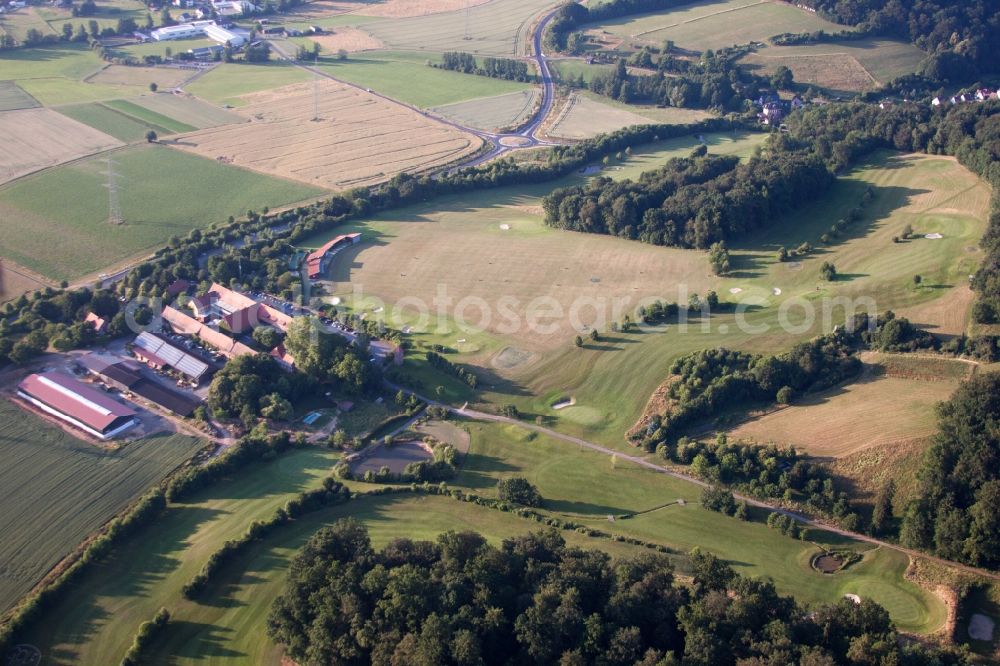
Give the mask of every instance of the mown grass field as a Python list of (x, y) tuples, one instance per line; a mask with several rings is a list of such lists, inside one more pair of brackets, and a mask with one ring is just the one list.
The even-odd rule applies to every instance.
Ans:
[(409, 18), (381, 19), (371, 22), (362, 22), (357, 25), (378, 38), (390, 48), (437, 53), (445, 51), (464, 51), (478, 54), (514, 56), (527, 55), (531, 48), (529, 34), (532, 20), (553, 4), (548, 0), (495, 0), (471, 7), (467, 11), (456, 11)]
[(865, 356), (866, 367), (862, 379), (820, 393), (804, 396), (787, 407), (741, 424), (728, 431), (731, 438), (795, 447), (799, 451), (812, 456), (842, 458), (869, 447), (903, 445), (916, 440), (925, 440), (937, 431), (936, 404), (949, 398), (961, 381), (968, 376), (970, 365), (961, 361), (947, 360), (926, 360), (927, 369), (920, 368), (920, 359), (903, 359), (906, 364), (915, 366), (909, 373), (893, 368), (895, 355), (869, 354)]
[(0, 470), (0, 613), (6, 611), (57, 563), (93, 532), (204, 446), (204, 442), (185, 435), (158, 435), (133, 442), (116, 451), (107, 451), (73, 437), (62, 430), (41, 420), (3, 398), (0, 402), (0, 453), (4, 462)]
[(62, 43), (51, 47), (9, 50), (0, 61), (0, 80), (12, 81), (41, 104), (47, 105), (68, 104), (116, 98), (136, 94), (134, 86), (108, 85), (82, 82), (84, 78), (99, 71), (104, 64), (97, 55), (84, 44)]
[[(869, 597), (884, 605), (902, 629), (921, 632), (935, 630), (944, 620), (944, 605), (932, 594), (903, 579), (908, 557), (888, 550), (869, 551), (867, 545), (850, 542), (813, 529), (806, 542), (786, 538), (762, 524), (763, 513), (754, 512), (755, 522), (744, 522), (698, 507), (702, 490), (695, 485), (512, 426), (466, 422), (472, 434), (472, 447), (456, 483), (488, 496), (500, 477), (525, 476), (540, 489), (547, 510), (604, 531), (627, 534), (667, 545), (685, 554), (697, 545), (728, 560), (741, 574), (771, 579), (782, 593), (792, 595), (804, 603), (834, 602), (849, 592)], [(813, 542), (866, 552), (863, 562), (831, 577), (810, 568), (810, 556), (818, 551)], [(645, 511), (671, 503), (683, 498), (688, 504), (671, 506), (609, 524), (606, 516)]]
[(785, 66), (792, 70), (796, 83), (814, 86), (825, 91), (839, 94), (854, 93), (874, 89), (896, 78), (915, 72), (925, 54), (914, 46), (905, 42), (887, 39), (867, 39), (833, 44), (816, 44), (784, 47), (770, 46), (748, 55), (739, 61), (760, 74), (771, 73), (780, 66)]
[(430, 110), (437, 114), (462, 125), (489, 130), (516, 126), (529, 120), (537, 109), (540, 95), (537, 88), (533, 88), (501, 95), (481, 98), (434, 107)]
[[(530, 84), (465, 74), (431, 67), (426, 64), (427, 56), (423, 54), (395, 54), (387, 52), (373, 52), (360, 55), (353, 55), (343, 62), (329, 57), (321, 57), (320, 64), (322, 69), (338, 79), (361, 86), (408, 104), (423, 108), (427, 108), (479, 98), (518, 92), (531, 88)], [(437, 61), (437, 53), (431, 58)]]
[(666, 11), (632, 16), (589, 27), (605, 31), (630, 43), (660, 45), (671, 39), (679, 48), (697, 51), (720, 48), (757, 41), (766, 41), (768, 37), (786, 32), (797, 33), (818, 31), (839, 32), (843, 27), (825, 20), (814, 13), (799, 9), (787, 3), (770, 0), (706, 0)]
[(246, 94), (277, 88), (282, 86), (311, 80), (313, 75), (282, 60), (265, 64), (224, 64), (216, 67), (186, 87), (186, 91), (198, 97), (214, 103), (238, 106), (247, 103), (239, 98)]
[(37, 107), (38, 102), (12, 81), (0, 81), (0, 111), (6, 111)]
[(693, 123), (712, 117), (711, 113), (705, 110), (677, 108), (658, 108), (651, 106), (626, 105), (588, 92), (579, 91), (573, 93), (566, 108), (562, 109), (547, 133), (551, 136), (578, 140), (592, 137), (628, 126), (658, 123), (677, 124)]
[(322, 190), (298, 183), (272, 178), (158, 145), (141, 145), (112, 154), (124, 225), (108, 223), (107, 160), (96, 157), (43, 172), (0, 189), (1, 233), (0, 254), (53, 279), (70, 279), (95, 272), (144, 250), (163, 245), (173, 235), (183, 235), (193, 228), (203, 227), (249, 210), (292, 203), (322, 194)]
[[(181, 131), (187, 131), (195, 129), (158, 114), (163, 124), (153, 122), (154, 116), (147, 113), (137, 114), (129, 112), (135, 109), (146, 110), (134, 104), (123, 105), (124, 100), (114, 100), (102, 103), (97, 102), (59, 107), (60, 113), (105, 133), (123, 142), (131, 142), (140, 140), (151, 130), (156, 132), (161, 137)], [(188, 129), (175, 129), (182, 126)], [(170, 125), (174, 130), (165, 126)]]

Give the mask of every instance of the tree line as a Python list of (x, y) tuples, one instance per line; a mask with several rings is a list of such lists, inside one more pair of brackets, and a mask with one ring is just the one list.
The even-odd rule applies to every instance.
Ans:
[(529, 69), (529, 64), (525, 61), (508, 58), (484, 57), (481, 62), (472, 54), (464, 52), (444, 52), (440, 63), (436, 62), (427, 62), (432, 67), (464, 73), (522, 82), (534, 82), (537, 78)]
[(669, 558), (653, 552), (613, 561), (605, 552), (567, 546), (557, 531), (547, 531), (506, 539), (496, 547), (474, 532), (446, 532), (432, 542), (397, 539), (376, 551), (364, 526), (345, 518), (315, 534), (292, 560), (284, 593), (273, 603), (266, 631), (298, 663), (306, 665), (355, 663), (460, 665), (473, 664), (685, 664), (711, 666), (776, 663), (831, 664), (963, 664), (966, 659), (956, 651), (901, 642), (887, 612), (868, 598), (857, 604), (847, 599), (805, 610), (791, 598), (779, 595), (772, 582), (742, 577), (717, 557), (696, 550), (690, 555), (693, 583), (680, 586)]

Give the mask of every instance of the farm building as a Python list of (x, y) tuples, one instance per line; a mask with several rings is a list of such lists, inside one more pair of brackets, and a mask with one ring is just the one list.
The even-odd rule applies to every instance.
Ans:
[(286, 333), (292, 318), (283, 312), (215, 283), (214, 282), (207, 293), (191, 300), (189, 304), (198, 320), (204, 322), (217, 318), (221, 319), (229, 330), (237, 334), (241, 334), (260, 325), (267, 325)]
[(235, 340), (223, 333), (206, 325), (170, 306), (166, 306), (161, 314), (162, 319), (169, 324), (173, 331), (181, 335), (194, 336), (215, 349), (226, 358), (233, 358), (238, 356), (257, 353), (246, 345)]
[(142, 366), (132, 361), (118, 361), (95, 354), (88, 354), (81, 359), (81, 363), (89, 372), (108, 384), (123, 391), (128, 391), (181, 416), (190, 417), (201, 401), (172, 389), (142, 375)]
[(181, 373), (195, 384), (199, 384), (210, 373), (211, 367), (209, 363), (178, 347), (164, 339), (148, 331), (144, 331), (134, 340), (132, 353), (139, 359), (151, 367), (158, 369), (171, 368)]
[(317, 279), (325, 272), (329, 265), (329, 260), (340, 250), (346, 247), (360, 242), (361, 237), (361, 233), (351, 233), (353, 234), (341, 235), (334, 238), (316, 250), (310, 253), (306, 258), (308, 275), (309, 279)]
[(137, 425), (136, 412), (127, 406), (118, 402), (99, 390), (82, 383), (67, 375), (57, 372), (47, 372), (28, 376), (18, 385), (18, 395), (48, 413), (69, 423), (102, 440), (110, 439)]

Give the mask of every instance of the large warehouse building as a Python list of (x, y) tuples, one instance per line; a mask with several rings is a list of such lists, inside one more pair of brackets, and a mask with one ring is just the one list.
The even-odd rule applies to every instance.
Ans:
[(80, 382), (69, 376), (58, 372), (47, 372), (28, 376), (18, 385), (18, 395), (44, 411), (73, 425), (90, 434), (103, 440), (111, 439), (138, 424), (135, 411), (111, 398), (99, 390)]
[(221, 26), (210, 20), (191, 22), (172, 26), (168, 26), (153, 30), (150, 34), (154, 41), (169, 41), (202, 38), (207, 37), (221, 44), (228, 44), (235, 48), (242, 46), (247, 40), (247, 34), (243, 31), (230, 30)]

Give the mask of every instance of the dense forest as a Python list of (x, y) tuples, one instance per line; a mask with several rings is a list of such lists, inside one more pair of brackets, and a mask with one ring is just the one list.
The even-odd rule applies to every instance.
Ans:
[(661, 168), (643, 174), (638, 181), (616, 181), (606, 177), (596, 178), (581, 186), (557, 189), (542, 199), (546, 224), (557, 228), (612, 235), (659, 245), (706, 248), (714, 242), (734, 238), (765, 225), (798, 206), (821, 196), (835, 180), (820, 158), (795, 152), (768, 153), (741, 164), (737, 158), (706, 155), (703, 146), (692, 158), (671, 160)]
[(977, 375), (962, 385), (950, 400), (939, 407), (939, 431), (931, 448), (927, 451), (920, 473), (920, 496), (907, 507), (899, 536), (904, 545), (927, 550), (947, 559), (993, 568), (1000, 568), (1000, 375), (992, 372)]
[(713, 666), (800, 663), (810, 665), (845, 664), (946, 665), (966, 663), (959, 654), (911, 644), (903, 645), (885, 610), (867, 598), (859, 604), (849, 600), (805, 610), (791, 598), (779, 595), (771, 582), (741, 577), (717, 557), (696, 551), (690, 555), (694, 579), (689, 587), (678, 584), (668, 556), (653, 552), (615, 561), (601, 551), (568, 547), (555, 530), (506, 539), (497, 548), (473, 532), (441, 534), (434, 543), (397, 539), (376, 552), (364, 526), (348, 518), (316, 532), (291, 563), (284, 593), (273, 605), (267, 631), (297, 663), (307, 666), (334, 664), (401, 664), (420, 666), (530, 664), (672, 665)]

